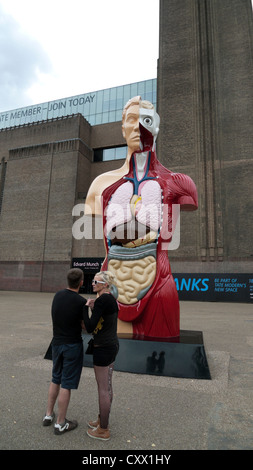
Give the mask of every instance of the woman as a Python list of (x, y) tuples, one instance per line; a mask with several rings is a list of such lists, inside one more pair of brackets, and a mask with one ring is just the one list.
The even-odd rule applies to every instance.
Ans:
[(103, 271), (96, 274), (92, 282), (93, 286), (93, 292), (97, 294), (96, 300), (89, 299), (85, 305), (92, 307), (92, 314), (90, 318), (87, 311), (84, 312), (84, 322), (87, 332), (93, 334), (94, 343), (93, 354), (93, 362), (95, 375), (98, 387), (99, 409), (98, 419), (94, 422), (90, 421), (88, 424), (90, 428), (87, 432), (88, 436), (96, 439), (107, 440), (110, 438), (110, 432), (108, 428), (111, 405), (113, 397), (112, 384), (112, 376), (115, 358), (118, 352), (119, 346), (117, 331), (118, 305), (116, 300), (110, 292), (115, 278), (109, 271)]

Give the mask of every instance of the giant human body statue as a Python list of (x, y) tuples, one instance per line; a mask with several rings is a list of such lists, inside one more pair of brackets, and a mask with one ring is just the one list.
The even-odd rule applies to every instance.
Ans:
[(115, 292), (119, 306), (119, 317), (118, 332), (129, 333), (135, 337), (142, 336), (166, 338), (180, 336), (179, 316), (179, 301), (176, 287), (171, 271), (168, 255), (168, 245), (172, 236), (172, 213), (174, 204), (180, 205), (181, 210), (197, 210), (197, 191), (194, 183), (189, 176), (168, 170), (156, 159), (155, 142), (159, 129), (159, 117), (151, 103), (143, 100), (138, 96), (129, 100), (123, 111), (122, 130), (128, 146), (128, 153), (124, 165), (119, 169), (102, 174), (94, 180), (89, 190), (86, 201), (87, 213), (102, 216), (106, 254), (102, 269), (111, 271), (116, 275), (117, 281)]

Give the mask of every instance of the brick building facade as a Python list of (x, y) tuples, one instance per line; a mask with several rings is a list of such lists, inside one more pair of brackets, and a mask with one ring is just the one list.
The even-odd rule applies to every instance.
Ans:
[[(160, 0), (160, 41), (157, 82), (157, 108), (161, 121), (157, 145), (158, 158), (164, 166), (174, 171), (189, 174), (196, 184), (199, 196), (199, 211), (181, 214), (180, 247), (169, 254), (173, 273), (252, 273), (252, 127), (253, 112), (252, 87), (252, 13), (250, 0)], [(125, 143), (122, 135), (120, 119), (93, 125), (79, 112), (75, 114), (2, 128), (0, 134), (0, 289), (14, 290), (53, 291), (65, 286), (67, 269), (72, 265), (73, 258), (102, 259), (105, 253), (103, 239), (85, 238), (78, 239), (72, 236), (73, 223), (83, 214), (73, 213), (73, 208), (84, 203), (88, 188), (96, 176), (109, 170), (122, 166), (125, 157), (123, 150)], [(122, 160), (95, 161), (96, 150), (122, 148)]]
[(160, 2), (160, 48), (158, 74), (158, 111), (162, 117), (158, 146), (159, 159), (173, 169), (188, 173), (197, 184), (199, 199), (198, 213), (185, 215), (194, 230), (182, 230), (182, 244), (178, 253), (172, 253), (176, 260), (184, 260), (183, 269), (218, 272), (252, 272), (253, 251), (252, 246), (252, 190), (251, 190), (253, 154), (253, 86), (252, 11), (251, 2), (247, 0), (203, 0), (199, 1), (172, 0)]

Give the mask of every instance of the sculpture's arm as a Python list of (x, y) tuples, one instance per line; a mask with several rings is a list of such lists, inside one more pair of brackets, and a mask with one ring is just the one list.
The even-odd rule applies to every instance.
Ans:
[(198, 196), (196, 186), (192, 179), (188, 175), (177, 173), (172, 173), (172, 179), (175, 192), (175, 202), (180, 205), (180, 209), (186, 211), (190, 211), (198, 209)]
[(99, 177), (97, 177), (93, 182), (90, 187), (85, 201), (85, 215), (102, 215), (101, 198), (102, 192), (101, 188), (101, 184), (99, 184)]
[(102, 197), (103, 191), (118, 180), (122, 178), (122, 176), (128, 172), (128, 165), (126, 162), (123, 166), (116, 170), (109, 171), (98, 176), (94, 179), (88, 191), (85, 203), (85, 214), (90, 215), (98, 215), (103, 216), (103, 208), (102, 210), (103, 204)]

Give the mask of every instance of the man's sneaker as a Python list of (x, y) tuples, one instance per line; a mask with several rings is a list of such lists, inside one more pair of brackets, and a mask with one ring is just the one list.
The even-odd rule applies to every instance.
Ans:
[(99, 426), (97, 425), (100, 425), (100, 418), (99, 415), (96, 421), (90, 421), (89, 420), (88, 425), (91, 429), (95, 429)]
[(78, 425), (77, 421), (70, 421), (66, 419), (65, 418), (65, 422), (62, 424), (55, 424), (54, 427), (54, 432), (56, 435), (60, 435), (64, 433), (72, 430), (76, 428)]
[(55, 413), (54, 413), (50, 416), (45, 415), (43, 419), (43, 423), (42, 421), (43, 426), (47, 426), (51, 425), (55, 417)]
[(98, 425), (96, 429), (91, 429), (87, 430), (87, 432), (88, 436), (92, 438), (101, 440), (106, 441), (110, 439), (110, 432), (108, 428), (106, 429), (101, 428), (99, 425)]

